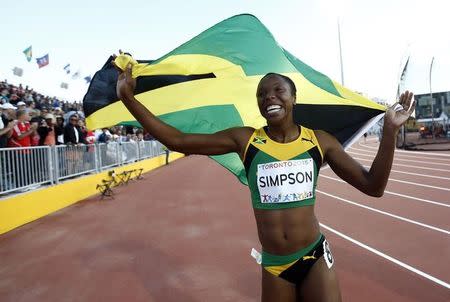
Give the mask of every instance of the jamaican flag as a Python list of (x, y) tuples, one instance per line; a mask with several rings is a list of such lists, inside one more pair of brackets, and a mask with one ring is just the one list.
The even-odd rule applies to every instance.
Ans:
[[(123, 69), (131, 60), (133, 77), (137, 77), (136, 98), (163, 121), (185, 132), (192, 133), (211, 133), (231, 127), (244, 126), (260, 127), (266, 124), (257, 107), (256, 92), (257, 84), (264, 75), (270, 72), (280, 73), (292, 78), (297, 87), (297, 103), (294, 112), (296, 122), (312, 129), (322, 129), (332, 134), (346, 147), (366, 131), (385, 110), (385, 108), (343, 87), (326, 76), (308, 66), (279, 45), (269, 31), (255, 16), (245, 14), (232, 17), (217, 24), (157, 60), (135, 60), (130, 57), (122, 55), (116, 59), (116, 64)], [(110, 57), (102, 69), (95, 74), (83, 102), (88, 127), (93, 129), (111, 126), (118, 124), (139, 125), (117, 97), (115, 88), (118, 75), (111, 62), (114, 58)], [(236, 153), (212, 157), (246, 183), (243, 166)]]

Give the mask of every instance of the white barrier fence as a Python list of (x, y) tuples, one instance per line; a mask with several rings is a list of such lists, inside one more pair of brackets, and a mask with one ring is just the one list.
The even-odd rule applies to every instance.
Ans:
[(47, 146), (20, 148), (8, 148), (0, 149), (0, 195), (16, 191), (23, 191), (38, 185), (47, 184), (55, 184), (62, 180), (80, 175), (92, 173), (96, 173), (114, 166), (118, 166), (161, 155), (166, 152), (162, 144), (156, 141), (141, 141), (139, 142), (132, 142), (83, 145), (60, 145), (51, 147)]

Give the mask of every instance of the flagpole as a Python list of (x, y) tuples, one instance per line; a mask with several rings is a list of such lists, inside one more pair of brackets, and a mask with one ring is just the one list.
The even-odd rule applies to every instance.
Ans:
[(339, 51), (340, 59), (340, 63), (341, 79), (341, 83), (343, 87), (344, 85), (344, 78), (343, 65), (342, 50), (341, 41), (340, 26), (340, 22), (339, 17), (337, 19), (338, 33)]
[[(397, 93), (396, 100), (399, 100), (401, 91), (403, 88), (404, 78), (406, 74), (406, 72), (408, 65), (410, 56), (409, 55), (404, 66), (402, 66), (403, 58), (400, 62), (400, 75), (398, 79)], [(402, 146), (400, 146), (404, 149), (406, 149), (406, 129), (405, 124), (403, 124), (401, 130), (402, 142)]]
[(434, 60), (434, 56), (433, 56), (431, 61), (430, 68), (429, 78), (430, 94), (431, 109), (431, 113), (432, 127), (431, 126), (432, 132), (432, 137), (434, 140), (434, 107), (432, 95), (432, 87), (431, 83), (432, 75), (432, 69)]
[[(395, 102), (399, 100), (401, 87), (400, 86), (402, 81), (403, 71), (405, 69), (402, 69), (402, 61), (400, 61), (400, 75), (398, 78), (397, 93)], [(402, 145), (401, 148), (403, 149), (407, 149), (405, 148), (406, 144), (405, 142), (406, 136), (405, 129), (405, 125), (403, 124), (401, 128)]]

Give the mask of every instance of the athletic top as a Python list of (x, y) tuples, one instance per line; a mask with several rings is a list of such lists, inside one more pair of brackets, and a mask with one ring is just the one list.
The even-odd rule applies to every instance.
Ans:
[(256, 129), (250, 138), (244, 154), (244, 164), (251, 194), (252, 203), (254, 208), (263, 209), (281, 209), (313, 205), (315, 202), (315, 191), (319, 170), (323, 161), (323, 154), (313, 130), (300, 126), (300, 136), (295, 140), (288, 143), (279, 143), (271, 139), (267, 134), (267, 126), (259, 129)]

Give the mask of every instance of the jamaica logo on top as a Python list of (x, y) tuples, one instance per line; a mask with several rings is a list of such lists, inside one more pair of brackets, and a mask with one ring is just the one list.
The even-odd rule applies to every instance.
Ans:
[(259, 137), (255, 137), (253, 140), (253, 143), (260, 144), (266, 144), (267, 140), (267, 139)]

